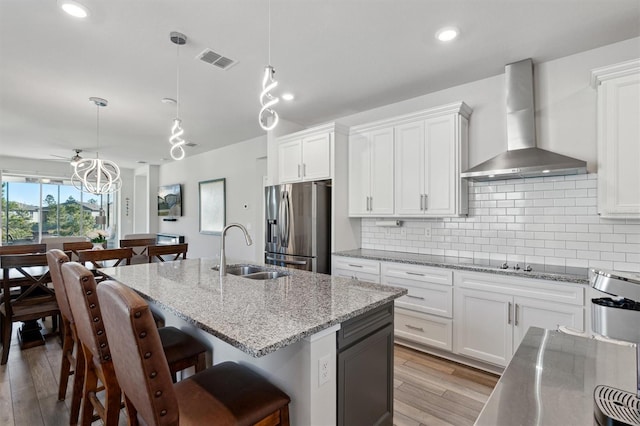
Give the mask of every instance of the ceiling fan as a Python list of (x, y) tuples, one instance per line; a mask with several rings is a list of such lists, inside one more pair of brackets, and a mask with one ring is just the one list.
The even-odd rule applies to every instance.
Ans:
[(58, 160), (60, 161), (64, 160), (69, 162), (71, 166), (75, 166), (83, 157), (82, 158), (79, 154), (84, 151), (81, 149), (74, 149), (75, 154), (70, 158), (68, 157), (52, 154), (50, 154), (51, 156), (60, 158), (62, 160)]

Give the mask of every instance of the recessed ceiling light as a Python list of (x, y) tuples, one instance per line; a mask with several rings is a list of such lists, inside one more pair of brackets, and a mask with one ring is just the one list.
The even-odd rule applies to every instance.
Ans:
[(293, 94), (291, 93), (286, 93), (282, 94), (282, 99), (286, 101), (291, 101), (295, 98)]
[(82, 19), (88, 17), (89, 11), (87, 7), (80, 3), (76, 1), (72, 0), (58, 0), (58, 4), (60, 8), (68, 14), (74, 17)]
[(139, 160), (136, 162), (139, 164), (147, 164), (147, 161)]
[(176, 104), (176, 100), (172, 98), (171, 98), (166, 97), (161, 99), (161, 102), (167, 104)]
[(459, 29), (455, 27), (444, 27), (436, 32), (435, 37), (439, 40), (445, 42), (451, 41), (457, 38), (459, 34)]

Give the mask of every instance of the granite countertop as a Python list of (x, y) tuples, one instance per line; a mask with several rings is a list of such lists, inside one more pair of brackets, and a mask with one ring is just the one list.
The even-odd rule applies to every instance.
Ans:
[(269, 265), (268, 269), (284, 271), (290, 275), (272, 280), (253, 280), (230, 275), (220, 278), (218, 270), (211, 270), (215, 263), (213, 259), (187, 259), (179, 261), (102, 268), (99, 272), (132, 288), (148, 300), (152, 301), (181, 318), (254, 357), (260, 357), (296, 342), (306, 337), (390, 302), (407, 293), (406, 289), (369, 283), (322, 274), (277, 267)]
[[(536, 279), (583, 284), (589, 284), (589, 268), (582, 268), (548, 265), (532, 264), (532, 271), (527, 272), (522, 269), (517, 270), (513, 269), (515, 262), (510, 262), (509, 269), (499, 269), (500, 262), (496, 261), (468, 258), (427, 255), (422, 254), (365, 249), (357, 249), (333, 253), (334, 255), (348, 257), (410, 264), (470, 271), (482, 272)], [(526, 264), (521, 262), (520, 267), (524, 268)]]
[(636, 349), (607, 342), (531, 327), (505, 370), (476, 422), (475, 426), (548, 425), (594, 425), (594, 390), (597, 385), (606, 385), (635, 394), (636, 376)]

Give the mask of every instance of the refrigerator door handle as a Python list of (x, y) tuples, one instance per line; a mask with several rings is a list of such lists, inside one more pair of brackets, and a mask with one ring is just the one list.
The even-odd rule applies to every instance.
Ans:
[(273, 257), (267, 256), (266, 259), (270, 261), (274, 261), (279, 262), (286, 264), (297, 265), (305, 265), (308, 263), (305, 261), (301, 261), (289, 260), (281, 259)]
[(289, 247), (290, 225), (290, 200), (288, 191), (282, 191), (282, 199), (280, 205), (279, 213), (280, 219), (280, 247)]

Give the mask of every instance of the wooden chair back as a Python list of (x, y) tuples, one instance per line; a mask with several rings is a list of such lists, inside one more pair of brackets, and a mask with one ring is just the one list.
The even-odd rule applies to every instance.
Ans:
[(168, 260), (178, 260), (182, 255), (182, 259), (186, 259), (186, 255), (188, 250), (188, 246), (187, 242), (182, 244), (160, 245), (154, 245), (148, 246), (149, 263), (151, 263), (157, 259), (161, 262), (163, 262), (166, 260), (161, 256), (173, 256), (173, 258)]
[(154, 320), (148, 305), (141, 297), (132, 290), (114, 281), (106, 280), (98, 286), (98, 299), (102, 309), (104, 325), (108, 337), (112, 342), (111, 351), (114, 367), (121, 389), (125, 396), (125, 402), (129, 419), (135, 421), (130, 424), (138, 424), (136, 413), (149, 425), (178, 424), (179, 414), (177, 400), (173, 386), (171, 375), (163, 349), (159, 334), (155, 328)]
[(63, 251), (72, 251), (72, 258), (69, 260), (78, 261), (79, 257), (78, 255), (78, 251), (83, 250), (89, 250), (93, 248), (93, 243), (86, 241), (80, 242), (69, 242), (63, 243)]
[[(120, 410), (121, 392), (112, 364), (109, 344), (104, 327), (101, 309), (96, 292), (97, 284), (92, 271), (77, 262), (66, 262), (61, 267), (64, 285), (69, 299), (78, 339), (81, 345), (84, 359), (84, 378), (81, 425), (91, 425), (94, 409), (106, 425), (117, 425)], [(102, 402), (95, 395), (100, 389), (98, 383), (102, 383), (106, 394)], [(95, 250), (99, 252), (104, 250)]]
[(5, 255), (18, 254), (42, 253), (46, 252), (46, 244), (25, 244), (23, 245), (16, 245), (0, 246), (0, 256)]
[(131, 262), (131, 258), (134, 251), (130, 248), (114, 248), (116, 249), (93, 250), (84, 250), (78, 251), (79, 262), (86, 265), (89, 262), (94, 269), (102, 268), (104, 266), (99, 262), (112, 261), (116, 261), (111, 266), (119, 266), (123, 261), (128, 266)]
[(141, 239), (137, 238), (135, 239), (120, 239), (120, 247), (123, 248), (131, 247), (134, 251), (134, 255), (145, 255), (147, 251), (147, 246), (154, 245), (156, 244), (156, 238), (145, 238)]

